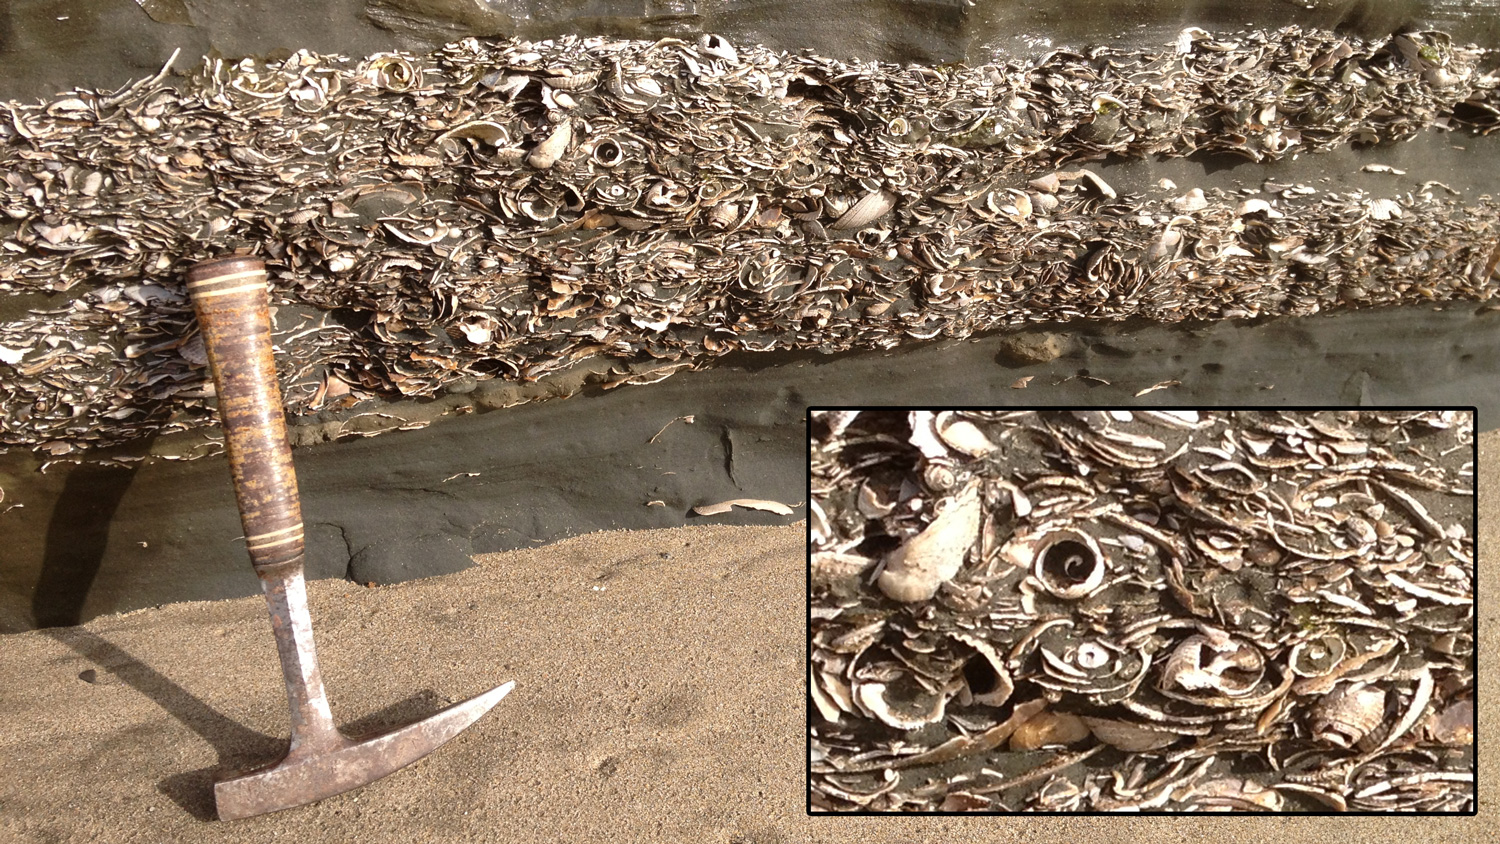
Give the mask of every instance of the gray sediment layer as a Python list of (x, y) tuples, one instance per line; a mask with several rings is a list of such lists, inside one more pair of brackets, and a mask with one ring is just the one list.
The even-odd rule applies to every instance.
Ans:
[[(1500, 353), (1500, 311), (1457, 305), (1375, 310), (1264, 322), (1225, 321), (1196, 327), (1096, 325), (1050, 327), (1025, 336), (1060, 353), (1049, 361), (1017, 362), (1017, 335), (946, 341), (891, 353), (744, 355), (714, 370), (686, 373), (649, 387), (602, 391), (572, 399), (460, 415), (425, 429), (299, 448), (295, 452), (309, 536), (309, 575), (383, 584), (467, 567), (471, 553), (523, 548), (599, 529), (666, 527), (699, 523), (780, 524), (788, 517), (743, 509), (726, 516), (695, 517), (690, 508), (735, 498), (777, 499), (805, 515), (807, 405), (1142, 405), (1437, 406), (1478, 404), (1480, 428), (1494, 428), (1500, 419), (1500, 397), (1490, 385)], [(254, 594), (258, 587), (246, 559), (226, 467), (221, 459), (184, 461), (149, 457), (150, 443), (134, 444), (136, 460), (121, 466), (56, 464), (43, 474), (31, 453), (0, 455), (0, 486), (8, 491), (0, 510), (0, 631), (60, 624), (167, 602)], [(420, 420), (418, 403), (395, 410)]]

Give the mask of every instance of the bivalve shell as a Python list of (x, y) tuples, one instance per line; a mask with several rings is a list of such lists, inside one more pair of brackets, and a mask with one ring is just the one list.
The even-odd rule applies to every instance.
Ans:
[(890, 191), (880, 190), (866, 194), (833, 222), (828, 228), (833, 230), (842, 231), (863, 228), (889, 213), (895, 205), (896, 195)]
[(1021, 724), (1012, 734), (1009, 741), (1011, 751), (1029, 751), (1052, 745), (1071, 745), (1088, 738), (1092, 732), (1079, 716), (1067, 713), (1044, 711)]
[(1125, 721), (1087, 716), (1081, 717), (1094, 736), (1107, 745), (1129, 752), (1143, 752), (1161, 749), (1171, 745), (1183, 737), (1179, 733)]
[(1327, 674), (1342, 661), (1346, 650), (1345, 642), (1340, 636), (1330, 635), (1299, 643), (1291, 648), (1288, 658), (1288, 669), (1299, 677), (1319, 677)]

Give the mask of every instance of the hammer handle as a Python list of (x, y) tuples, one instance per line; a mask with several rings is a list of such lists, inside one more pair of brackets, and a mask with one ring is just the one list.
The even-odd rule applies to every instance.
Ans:
[(214, 378), (233, 481), (252, 565), (260, 571), (301, 565), (304, 550), (303, 529), (298, 492), (275, 369), (270, 331), (267, 279), (263, 260), (247, 257), (231, 257), (200, 262), (187, 270), (188, 291), (196, 310)]

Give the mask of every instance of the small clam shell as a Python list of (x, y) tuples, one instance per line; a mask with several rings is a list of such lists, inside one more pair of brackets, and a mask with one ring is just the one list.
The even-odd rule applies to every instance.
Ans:
[(1094, 736), (1102, 742), (1118, 749), (1130, 752), (1142, 752), (1160, 749), (1175, 743), (1182, 735), (1130, 722), (1087, 716), (1081, 717)]
[(863, 228), (891, 211), (895, 204), (896, 195), (890, 191), (878, 190), (867, 194), (841, 215), (828, 228), (840, 231)]
[(1189, 213), (1208, 207), (1208, 202), (1201, 188), (1193, 188), (1182, 196), (1172, 200), (1171, 204), (1174, 209), (1180, 213)]
[(1381, 688), (1344, 683), (1326, 694), (1314, 707), (1311, 716), (1311, 727), (1316, 738), (1343, 748), (1349, 748), (1376, 729), (1385, 718), (1386, 691)]
[(572, 122), (570, 118), (565, 119), (554, 128), (551, 134), (533, 149), (526, 159), (526, 163), (531, 167), (537, 169), (547, 169), (553, 166), (567, 150), (572, 140)]
[(971, 457), (982, 457), (994, 451), (996, 447), (977, 426), (966, 420), (959, 418), (954, 418), (954, 414), (950, 412), (938, 413), (935, 422), (939, 438), (949, 447)]
[(1107, 569), (1106, 559), (1095, 540), (1087, 534), (1070, 530), (1058, 530), (1048, 534), (1036, 543), (1032, 566), (1033, 575), (1049, 593), (1057, 597), (1071, 600), (1081, 598), (1089, 594), (1102, 583)]
[(1009, 741), (1011, 751), (1029, 751), (1052, 745), (1071, 745), (1088, 738), (1091, 733), (1090, 729), (1080, 717), (1067, 713), (1044, 711), (1021, 724), (1012, 734)]
[(894, 600), (908, 602), (929, 600), (936, 594), (941, 584), (953, 578), (962, 567), (968, 552), (978, 537), (981, 511), (980, 484), (974, 479), (957, 495), (922, 532), (891, 554), (878, 582), (882, 591)]
[(1253, 198), (1241, 202), (1236, 208), (1236, 213), (1239, 217), (1255, 213), (1265, 213), (1269, 219), (1281, 218), (1283, 214), (1275, 209), (1266, 199)]
[(601, 74), (596, 70), (576, 74), (548, 76), (544, 77), (542, 81), (552, 88), (561, 91), (577, 92), (591, 88), (596, 84)]
[(1061, 180), (1058, 174), (1054, 173), (1045, 176), (1030, 180), (1028, 186), (1043, 193), (1050, 194), (1056, 193), (1060, 188), (1060, 184)]

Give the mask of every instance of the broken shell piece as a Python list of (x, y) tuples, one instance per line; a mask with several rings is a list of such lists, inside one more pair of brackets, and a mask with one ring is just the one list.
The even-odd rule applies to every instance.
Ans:
[(716, 515), (729, 512), (735, 506), (772, 512), (782, 515), (792, 515), (794, 511), (788, 506), (778, 501), (755, 499), (734, 499), (714, 504), (694, 506), (693, 512), (698, 515)]
[[(1081, 168), (1073, 171), (1062, 171), (1054, 175), (1055, 179), (1066, 180), (1083, 180), (1089, 183), (1101, 194), (1110, 200), (1117, 199), (1118, 194), (1104, 179), (1097, 174), (1085, 168)], [(1028, 183), (1033, 187), (1044, 190), (1043, 186), (1037, 184), (1038, 180)]]
[(1344, 641), (1340, 636), (1330, 635), (1299, 643), (1291, 648), (1288, 659), (1288, 666), (1291, 672), (1300, 677), (1319, 677), (1327, 674), (1342, 661), (1346, 650)]
[(737, 53), (730, 43), (722, 37), (714, 34), (704, 34), (698, 38), (697, 46), (703, 54), (731, 62), (738, 62)]
[(1384, 718), (1386, 698), (1385, 689), (1357, 684), (1341, 684), (1323, 697), (1312, 710), (1311, 725), (1315, 738), (1348, 749), (1380, 725)]
[(827, 228), (839, 231), (863, 228), (886, 214), (894, 207), (896, 195), (890, 191), (878, 190), (867, 194), (841, 215)]
[(1084, 597), (1100, 586), (1107, 570), (1106, 560), (1095, 540), (1087, 534), (1070, 530), (1060, 530), (1049, 533), (1037, 542), (1032, 567), (1033, 575), (1049, 593), (1057, 597), (1071, 600)]
[(871, 716), (896, 729), (913, 730), (942, 719), (944, 714), (947, 699), (945, 695), (931, 692), (907, 674), (890, 682), (861, 681), (856, 688), (856, 701)]
[(922, 532), (891, 554), (878, 582), (882, 591), (894, 600), (906, 602), (929, 600), (935, 595), (942, 583), (952, 579), (962, 567), (966, 556), (978, 537), (981, 509), (979, 481), (973, 479)]
[(965, 665), (963, 674), (970, 703), (989, 706), (1000, 706), (1009, 699), (1014, 689), (1014, 685), (1004, 657), (988, 642), (971, 636), (957, 635), (956, 638), (974, 648), (977, 652)]
[(503, 125), (490, 121), (474, 121), (453, 128), (438, 137), (438, 143), (450, 139), (476, 139), (497, 147), (508, 145), (510, 141), (507, 129)]
[(1253, 644), (1231, 637), (1221, 631), (1215, 631), (1215, 635), (1196, 634), (1187, 638), (1176, 647), (1165, 662), (1159, 688), (1170, 696), (1178, 689), (1194, 692), (1205, 691), (1231, 697), (1247, 695), (1255, 689), (1264, 677), (1265, 667), (1264, 655)]
[(526, 159), (526, 164), (535, 169), (547, 169), (553, 166), (566, 151), (572, 140), (572, 122), (570, 118), (564, 120), (555, 127), (551, 134), (533, 149)]
[(1011, 751), (1029, 751), (1052, 745), (1071, 745), (1090, 737), (1090, 729), (1080, 717), (1067, 713), (1044, 711), (1021, 724), (1012, 734), (1009, 741)]
[(1474, 736), (1474, 709), (1472, 700), (1460, 700), (1448, 706), (1438, 715), (1433, 716), (1429, 722), (1428, 732), (1432, 739), (1441, 744), (1453, 746), (1468, 746), (1473, 744)]
[(1082, 720), (1100, 741), (1118, 749), (1130, 752), (1143, 752), (1164, 748), (1176, 742), (1182, 736), (1175, 732), (1170, 732), (1130, 722), (1086, 716), (1082, 716)]
[(1096, 642), (1089, 641), (1082, 644), (1078, 647), (1075, 657), (1075, 661), (1079, 668), (1090, 670), (1100, 668), (1109, 662), (1110, 658), (1109, 651)]

